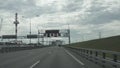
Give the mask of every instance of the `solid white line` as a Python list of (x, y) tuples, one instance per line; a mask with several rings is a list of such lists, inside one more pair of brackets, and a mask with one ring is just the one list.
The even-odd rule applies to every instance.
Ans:
[(79, 60), (68, 51), (66, 49), (65, 52), (69, 55), (80, 64), (82, 65), (86, 65), (84, 63)]
[(31, 66), (30, 67), (30, 68), (34, 68), (40, 61), (41, 60), (38, 61)]

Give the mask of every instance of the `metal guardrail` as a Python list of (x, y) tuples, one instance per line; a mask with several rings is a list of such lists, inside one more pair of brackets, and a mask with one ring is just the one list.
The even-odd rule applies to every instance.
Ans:
[(0, 53), (5, 53), (18, 51), (24, 50), (28, 50), (40, 48), (44, 47), (46, 46), (3, 46), (5, 47), (0, 47)]
[(104, 68), (120, 68), (120, 60), (119, 62), (120, 58), (120, 52), (111, 51), (103, 50), (92, 49), (84, 48), (79, 48), (67, 46), (66, 48), (76, 53), (89, 60), (103, 67)]

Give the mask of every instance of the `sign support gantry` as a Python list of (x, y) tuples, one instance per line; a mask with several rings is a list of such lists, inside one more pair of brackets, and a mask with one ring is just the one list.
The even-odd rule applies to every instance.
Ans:
[(15, 26), (15, 30), (16, 40), (17, 42), (17, 30), (18, 32), (17, 28), (19, 23), (18, 20), (18, 15), (19, 14), (15, 13), (15, 21), (14, 22)]

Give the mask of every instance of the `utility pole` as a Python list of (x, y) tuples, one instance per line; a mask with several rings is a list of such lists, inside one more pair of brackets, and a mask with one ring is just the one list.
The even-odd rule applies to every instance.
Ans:
[(15, 19), (14, 23), (15, 25), (15, 29), (16, 41), (17, 43), (17, 28), (19, 23), (18, 20), (18, 15), (19, 14), (15, 13)]
[(40, 34), (39, 36), (40, 32), (38, 28), (38, 46), (39, 44), (39, 40)]
[[(31, 34), (31, 18), (30, 20), (30, 36)], [(31, 39), (30, 37), (29, 43), (31, 44)]]

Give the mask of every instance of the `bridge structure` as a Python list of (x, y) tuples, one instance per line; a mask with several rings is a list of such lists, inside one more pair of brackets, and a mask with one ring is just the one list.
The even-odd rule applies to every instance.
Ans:
[[(62, 37), (60, 38), (64, 37), (68, 38), (69, 41), (70, 39), (69, 40), (70, 36), (69, 38), (70, 35), (68, 31), (68, 29), (56, 30), (57, 29), (53, 30), (54, 29), (50, 30), (44, 30), (44, 32), (42, 32), (38, 31), (38, 34), (34, 34), (22, 36), (12, 35), (4, 35), (0, 36), (1, 39), (17, 39), (15, 38), (22, 39), (38, 39), (38, 43), (40, 43), (40, 39), (42, 39), (41, 43), (44, 43), (45, 39), (44, 41), (44, 38), (51, 38), (54, 37), (55, 38)], [(69, 42), (68, 42), (69, 44), (71, 43)], [(43, 31), (43, 30), (42, 29), (42, 31)]]
[[(63, 30), (58, 29), (44, 30), (38, 30), (38, 34), (31, 34), (31, 21), (30, 24), (30, 34), (22, 36), (19, 36), (18, 33), (18, 28), (17, 28), (19, 23), (18, 18), (18, 13), (15, 13), (15, 21), (13, 22), (15, 25), (15, 34), (11, 35), (8, 35), (10, 34), (0, 36), (1, 40), (8, 39), (10, 40), (11, 38), (12, 40), (15, 39), (16, 43), (20, 40), (16, 40), (19, 39), (30, 39), (30, 43), (31, 43), (31, 39), (38, 39), (38, 44), (41, 43), (44, 44), (44, 38), (49, 38), (54, 37), (58, 38), (56, 37), (67, 37), (69, 41), (68, 43), (70, 44), (70, 29), (69, 28), (67, 29), (61, 29)], [(42, 40), (40, 43), (40, 37)], [(0, 28), (1, 30), (1, 26)], [(2, 20), (1, 21), (2, 23)]]

